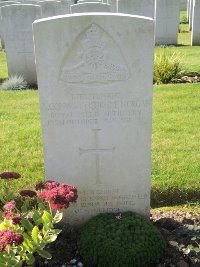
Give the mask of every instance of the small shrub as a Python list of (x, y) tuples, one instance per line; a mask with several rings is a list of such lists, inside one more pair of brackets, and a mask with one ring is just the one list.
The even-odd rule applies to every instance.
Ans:
[(180, 20), (180, 24), (188, 24), (188, 20), (186, 16), (182, 16)]
[(93, 218), (82, 227), (79, 245), (80, 253), (86, 264), (99, 267), (115, 267), (113, 266), (122, 267), (145, 267), (158, 264), (165, 247), (165, 241), (160, 233), (147, 219), (140, 215), (132, 212), (126, 212), (118, 216), (112, 213), (101, 214)]
[(21, 179), (21, 174), (14, 172), (4, 172), (0, 174), (0, 179), (4, 180), (3, 186), (5, 194), (0, 196), (0, 199), (3, 205), (2, 209), (0, 211), (0, 267), (19, 267), (31, 265), (35, 262), (35, 256), (39, 255), (44, 258), (51, 259), (51, 254), (45, 249), (47, 245), (55, 241), (58, 235), (62, 231), (59, 229), (55, 229), (55, 225), (62, 220), (63, 215), (62, 210), (68, 208), (71, 202), (76, 202), (78, 196), (77, 193), (77, 189), (73, 186), (60, 183), (53, 181), (47, 181), (36, 185), (36, 190), (21, 190), (18, 197), (20, 197), (22, 205), (19, 207), (12, 191), (10, 191), (9, 186), (13, 179)]
[(183, 69), (181, 65), (180, 56), (174, 53), (173, 54), (160, 53), (160, 54), (155, 56), (154, 63), (154, 83), (159, 84), (166, 84), (172, 82), (173, 82), (177, 79), (180, 78), (183, 73)]
[(0, 90), (19, 90), (26, 89), (28, 88), (28, 84), (27, 83), (22, 76), (20, 76), (14, 75), (16, 76), (12, 76), (8, 79), (3, 82), (0, 87)]

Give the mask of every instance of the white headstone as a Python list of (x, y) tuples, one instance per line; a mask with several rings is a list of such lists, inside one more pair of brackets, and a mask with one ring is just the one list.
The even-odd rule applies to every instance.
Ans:
[(77, 13), (94, 12), (110, 12), (111, 10), (110, 11), (110, 6), (109, 4), (93, 2), (94, 3), (90, 2), (87, 2), (83, 3), (71, 5), (71, 13)]
[(37, 5), (38, 0), (26, 0), (22, 3), (24, 4), (28, 4)]
[(24, 4), (15, 5), (5, 6), (1, 8), (2, 22), (3, 34), (7, 59), (8, 68), (9, 76), (16, 75), (22, 75), (26, 81), (33, 84), (37, 82), (35, 62), (33, 41), (32, 28), (32, 22), (37, 19), (41, 18), (41, 10), (40, 6), (28, 5)]
[(193, 15), (193, 11), (194, 9), (193, 8), (194, 4), (194, 0), (190, 0), (190, 6), (189, 21), (189, 29), (191, 32), (192, 28)]
[(189, 17), (190, 9), (190, 0), (187, 0), (187, 21), (189, 21)]
[(5, 5), (20, 4), (20, 2), (12, 1), (4, 1), (0, 2), (0, 39), (3, 49), (5, 45), (4, 46), (3, 33), (2, 25), (1, 16), (1, 7), (5, 6)]
[(4, 2), (0, 2), (0, 8), (6, 5), (18, 4), (21, 2), (11, 1), (2, 1)]
[(180, 10), (182, 11), (186, 11), (187, 9), (187, 4), (188, 0), (180, 0)]
[(118, 13), (118, 0), (107, 0), (108, 4), (110, 4), (111, 8), (111, 12), (114, 13)]
[[(74, 224), (82, 223), (92, 216), (104, 212), (136, 211), (149, 217), (150, 205), (150, 167), (151, 145), (151, 124), (153, 55), (154, 41), (153, 20), (148, 18), (120, 14), (96, 13), (80, 15), (75, 14), (47, 20), (40, 20), (33, 23), (34, 36), (42, 121), (46, 179), (52, 179), (77, 186), (79, 197), (77, 203), (67, 211), (67, 221)], [(48, 31), (48, 35), (43, 34)]]
[(193, 18), (192, 27), (191, 44), (192, 46), (199, 45), (200, 45), (200, 0), (192, 0), (194, 1), (193, 12)]
[(119, 0), (118, 5), (118, 12), (121, 13), (125, 13), (129, 14), (136, 15), (144, 16), (154, 18), (155, 8), (155, 0)]
[(102, 0), (79, 0), (78, 3), (92, 2), (102, 3)]
[(60, 1), (46, 0), (44, 1), (39, 1), (37, 4), (41, 6), (42, 14), (42, 16), (43, 18), (48, 17), (59, 15), (61, 14), (61, 3)]
[(155, 43), (158, 45), (176, 45), (177, 43), (179, 26), (180, 8), (180, 1), (178, 0), (156, 0), (156, 12), (155, 16), (156, 16), (155, 22), (156, 20), (155, 33)]
[(71, 5), (74, 4), (71, 0), (61, 0), (61, 6), (62, 14), (70, 14), (71, 12)]

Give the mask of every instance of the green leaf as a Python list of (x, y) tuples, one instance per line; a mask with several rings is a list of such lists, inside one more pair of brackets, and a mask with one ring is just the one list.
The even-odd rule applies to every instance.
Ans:
[(32, 231), (31, 236), (33, 240), (35, 243), (36, 244), (40, 243), (39, 242), (39, 237), (38, 239), (39, 231), (39, 230), (37, 226), (34, 226), (33, 230)]
[(38, 211), (34, 211), (33, 215), (33, 219), (36, 224), (37, 224), (41, 223), (42, 219), (41, 221), (41, 215)]
[(25, 233), (23, 234), (24, 238), (23, 245), (26, 250), (30, 253), (34, 250), (34, 246), (33, 242), (28, 234)]
[(29, 252), (26, 256), (26, 262), (28, 265), (32, 265), (35, 261), (35, 257), (30, 253)]
[(196, 247), (194, 247), (193, 250), (194, 251), (197, 253), (199, 253), (200, 252), (200, 248)]
[(63, 213), (62, 212), (60, 213), (56, 213), (56, 214), (53, 219), (53, 222), (54, 224), (60, 222), (61, 221), (63, 217)]
[(57, 238), (57, 234), (51, 234), (53, 235), (46, 236), (44, 240), (48, 243), (50, 243), (54, 242)]
[(175, 241), (169, 241), (169, 244), (176, 247), (177, 245), (178, 247), (178, 243)]
[(0, 195), (0, 201), (4, 204), (6, 204), (7, 201)]
[(58, 235), (63, 231), (60, 229), (53, 229), (52, 232), (53, 233), (57, 235)]
[(51, 214), (45, 210), (44, 211), (42, 217), (42, 219), (43, 223), (47, 225), (48, 223), (52, 223), (52, 221), (53, 219)]
[(31, 222), (27, 220), (29, 219), (22, 219), (21, 222), (22, 225), (26, 230), (31, 231), (32, 231), (33, 227), (32, 223), (29, 223)]
[(44, 250), (37, 250), (38, 254), (42, 257), (47, 259), (51, 259), (52, 257), (52, 255), (48, 252)]

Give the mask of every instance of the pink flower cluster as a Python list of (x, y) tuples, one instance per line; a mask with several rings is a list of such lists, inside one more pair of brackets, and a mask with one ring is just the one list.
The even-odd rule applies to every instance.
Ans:
[(4, 231), (0, 231), (0, 252), (4, 250), (7, 245), (13, 245), (11, 244), (20, 245), (22, 242), (23, 244), (24, 239), (23, 235), (19, 233), (9, 230), (2, 230)]
[(13, 210), (15, 208), (16, 204), (15, 200), (12, 200), (10, 201), (4, 205), (4, 209), (9, 210)]
[(39, 197), (50, 203), (51, 207), (54, 209), (59, 210), (63, 208), (68, 208), (70, 202), (76, 202), (78, 196), (77, 193), (77, 188), (73, 186), (69, 185), (67, 185), (53, 181), (46, 181), (46, 182), (38, 184), (36, 187), (37, 190), (44, 190), (38, 193), (38, 197)]
[(9, 219), (12, 219), (12, 223), (15, 225), (20, 223), (21, 219), (21, 216), (17, 215), (13, 216), (13, 211), (16, 205), (16, 204), (15, 200), (12, 200), (10, 201), (3, 206), (5, 207), (3, 207), (6, 211), (5, 210), (2, 214), (4, 218), (5, 217)]

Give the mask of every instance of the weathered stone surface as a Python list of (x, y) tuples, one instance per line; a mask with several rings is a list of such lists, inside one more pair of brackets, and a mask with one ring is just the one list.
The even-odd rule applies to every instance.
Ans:
[(3, 35), (4, 40), (7, 59), (8, 68), (9, 76), (16, 75), (22, 75), (27, 82), (32, 83), (37, 83), (35, 62), (33, 41), (32, 28), (32, 22), (37, 19), (41, 18), (41, 10), (40, 6), (21, 4), (17, 5), (5, 6), (1, 8)]
[[(149, 216), (150, 204), (150, 166), (151, 144), (151, 124), (153, 53), (154, 42), (153, 19), (119, 14), (114, 14), (75, 14), (52, 19), (37, 20), (33, 25), (39, 89), (42, 121), (46, 179), (55, 180), (77, 186), (79, 198), (77, 203), (67, 211), (66, 221), (75, 224), (83, 223), (91, 217), (102, 212), (117, 212), (129, 210), (135, 211)], [(43, 34), (48, 31), (48, 35)]]
[(178, 0), (156, 0), (156, 11), (155, 18), (156, 16), (155, 22), (156, 20), (155, 33), (155, 41), (156, 45), (175, 45), (177, 44), (178, 34), (179, 25), (180, 7), (180, 1)]

